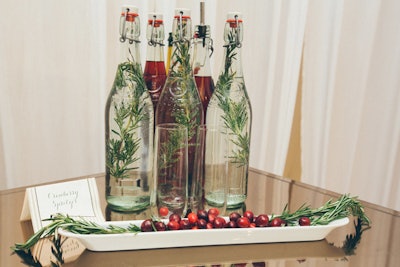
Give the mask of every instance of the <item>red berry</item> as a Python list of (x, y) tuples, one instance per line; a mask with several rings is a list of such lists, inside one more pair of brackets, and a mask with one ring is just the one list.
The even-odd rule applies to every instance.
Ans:
[(255, 223), (257, 227), (264, 227), (268, 226), (269, 220), (269, 219), (268, 215), (264, 214), (261, 214), (257, 216), (255, 220)]
[(216, 217), (214, 221), (213, 226), (215, 228), (224, 228), (226, 224), (226, 222), (224, 218), (222, 217)]
[(179, 225), (180, 225), (180, 229), (183, 230), (191, 229), (191, 222), (190, 224), (189, 220), (185, 219), (181, 219), (183, 220), (180, 220)]
[(167, 228), (170, 230), (179, 230), (180, 228), (180, 223), (176, 221), (172, 220), (174, 221), (169, 221), (167, 225)]
[(153, 231), (153, 223), (151, 219), (148, 219), (144, 220), (141, 224), (141, 231), (144, 232), (149, 232)]
[(301, 217), (299, 220), (299, 225), (302, 226), (310, 226), (311, 222), (309, 218), (307, 217)]
[(208, 220), (207, 221), (212, 224), (213, 224), (216, 217), (215, 215), (211, 214), (208, 215)]
[(206, 229), (213, 229), (213, 224), (209, 222), (206, 224)]
[(229, 221), (226, 225), (225, 227), (228, 228), (237, 228), (237, 224), (236, 221)]
[(249, 219), (250, 223), (253, 222), (254, 218), (254, 213), (251, 211), (245, 211), (243, 215), (243, 217), (247, 217)]
[(208, 220), (208, 212), (204, 210), (198, 210), (197, 213), (198, 219), (201, 219)]
[(214, 215), (215, 217), (219, 215), (219, 210), (216, 208), (211, 208), (208, 210), (208, 214), (210, 215)]
[(164, 223), (160, 221), (156, 221), (154, 224), (155, 227), (157, 231), (165, 231), (166, 229), (166, 225)]
[(204, 219), (199, 219), (197, 223), (197, 226), (201, 229), (206, 229), (207, 227), (207, 221)]
[(277, 217), (275, 218), (273, 218), (270, 223), (269, 225), (272, 227), (279, 227), (283, 225), (284, 225), (284, 221), (281, 218)]
[(189, 221), (191, 225), (195, 225), (197, 223), (198, 219), (198, 217), (196, 213), (189, 213), (188, 216), (187, 215)]
[(241, 216), (238, 212), (232, 212), (229, 214), (229, 218), (231, 222), (232, 221), (236, 222)]
[(168, 207), (164, 206), (162, 207), (160, 207), (159, 210), (159, 214), (161, 217), (165, 217), (169, 214), (169, 210)]
[(174, 213), (169, 216), (169, 221), (175, 221), (179, 223), (181, 219), (181, 216), (177, 214)]
[(246, 217), (242, 217), (238, 219), (237, 222), (236, 221), (238, 227), (241, 228), (248, 228), (250, 226), (250, 222), (248, 218)]

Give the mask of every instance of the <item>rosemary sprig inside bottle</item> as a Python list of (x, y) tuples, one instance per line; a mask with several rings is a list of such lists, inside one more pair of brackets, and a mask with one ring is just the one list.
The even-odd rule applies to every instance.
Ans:
[[(135, 130), (139, 127), (141, 121), (150, 119), (144, 111), (143, 95), (146, 89), (144, 80), (140, 73), (140, 63), (134, 63), (129, 60), (119, 65), (114, 85), (112, 90), (119, 90), (119, 93), (114, 96), (114, 121), (118, 128), (112, 130), (114, 138), (110, 137), (106, 145), (107, 152), (106, 164), (110, 174), (115, 177), (120, 178), (124, 178), (128, 176), (127, 172), (135, 168), (130, 165), (140, 159), (135, 155), (139, 148), (141, 139), (135, 134)], [(136, 87), (136, 90), (132, 90), (132, 87)], [(133, 91), (134, 95), (131, 95)]]
[[(172, 90), (176, 91), (173, 93), (180, 96), (180, 107), (172, 110), (172, 116), (175, 117), (177, 123), (185, 126), (188, 130), (188, 140), (191, 140), (196, 133), (197, 127), (200, 123), (198, 120), (200, 111), (197, 105), (188, 105), (188, 103), (193, 103), (197, 100), (189, 98), (193, 98), (193, 94), (185, 93), (189, 90), (196, 90), (196, 86), (192, 77), (192, 69), (190, 59), (190, 40), (184, 39), (178, 32), (174, 38), (174, 49), (172, 57), (174, 58), (173, 64), (171, 67), (169, 77), (171, 84), (175, 85)], [(183, 33), (184, 31), (185, 33), (187, 25), (183, 21), (181, 25)]]
[[(247, 104), (245, 97), (238, 102), (233, 101), (229, 96), (229, 94), (232, 89), (232, 85), (236, 76), (236, 72), (231, 72), (232, 61), (236, 58), (237, 52), (236, 53), (237, 44), (235, 40), (235, 34), (232, 30), (228, 35), (229, 44), (225, 45), (226, 50), (224, 70), (220, 75), (216, 87), (217, 89), (214, 93), (218, 100), (218, 105), (223, 112), (221, 118), (225, 127), (229, 130), (231, 142), (236, 145), (236, 149), (232, 151), (233, 155), (230, 157), (233, 163), (237, 163), (241, 166), (248, 164), (250, 145), (250, 137), (245, 129), (249, 119), (249, 115), (246, 111)], [(236, 86), (244, 87), (244, 83), (239, 81)]]

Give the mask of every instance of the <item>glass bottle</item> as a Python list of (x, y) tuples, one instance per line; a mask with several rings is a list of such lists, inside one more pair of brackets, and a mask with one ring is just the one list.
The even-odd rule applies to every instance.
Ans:
[(195, 30), (194, 38), (193, 55), (193, 61), (192, 68), (199, 94), (203, 107), (204, 118), (206, 119), (206, 115), (207, 107), (213, 92), (214, 92), (214, 82), (212, 78), (210, 62), (210, 58), (213, 52), (212, 41), (210, 37), (210, 25), (196, 25)]
[(236, 208), (242, 205), (246, 199), (247, 195), (247, 185), (249, 161), (250, 139), (251, 132), (252, 112), (250, 101), (246, 89), (242, 70), (241, 53), (243, 34), (243, 21), (240, 13), (236, 12), (228, 13), (224, 31), (224, 39), (225, 43), (224, 48), (223, 64), (214, 93), (209, 103), (207, 113), (207, 127), (213, 127), (218, 126), (224, 129), (222, 135), (226, 136), (227, 142), (219, 142), (207, 137), (206, 144), (206, 151), (209, 146), (216, 145), (220, 146), (220, 151), (224, 151), (227, 162), (227, 167), (223, 166), (221, 168), (227, 168), (227, 180), (225, 184), (226, 189), (217, 187), (219, 177), (208, 171), (212, 156), (206, 152), (205, 200), (209, 203), (217, 203), (223, 201), (216, 199), (216, 190), (222, 190), (226, 193), (227, 208)]
[(188, 142), (189, 146), (188, 153), (188, 164), (189, 168), (188, 177), (188, 192), (191, 192), (191, 186), (193, 173), (193, 169), (196, 147), (197, 134), (199, 126), (203, 123), (204, 119), (203, 114), (203, 109), (192, 72), (190, 56), (190, 47), (192, 35), (190, 11), (186, 9), (176, 9), (173, 24), (173, 32), (172, 30), (173, 42), (171, 64), (165, 85), (160, 97), (156, 111), (156, 125), (163, 123), (178, 123), (184, 125), (188, 130)]
[(146, 56), (146, 61), (144, 71), (144, 79), (146, 83), (147, 89), (149, 90), (155, 112), (160, 95), (165, 83), (166, 77), (166, 71), (164, 61), (164, 50), (163, 46), (164, 36), (164, 30), (163, 19), (162, 14), (150, 13), (148, 17), (147, 32), (147, 38), (148, 42)]
[(139, 50), (140, 24), (137, 7), (123, 6), (120, 21), (120, 27), (121, 59), (117, 69), (116, 76), (106, 104), (105, 117), (106, 193), (106, 198), (109, 208), (121, 211), (128, 211), (144, 209), (150, 204), (150, 190), (153, 182), (152, 175), (153, 133), (153, 122), (154, 114), (151, 99), (143, 78)]

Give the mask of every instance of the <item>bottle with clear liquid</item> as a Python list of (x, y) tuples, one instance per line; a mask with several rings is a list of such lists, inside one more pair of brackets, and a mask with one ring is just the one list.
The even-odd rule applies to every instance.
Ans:
[(188, 192), (191, 192), (191, 188), (196, 148), (197, 148), (197, 135), (199, 126), (204, 122), (202, 105), (193, 75), (191, 65), (190, 52), (192, 33), (190, 11), (186, 9), (176, 9), (173, 24), (173, 29), (172, 33), (173, 41), (171, 64), (165, 85), (160, 97), (156, 111), (156, 125), (164, 123), (177, 123), (185, 126), (188, 130), (188, 164), (189, 168), (188, 175)]
[(199, 94), (203, 107), (204, 118), (206, 119), (206, 113), (209, 102), (214, 91), (214, 83), (211, 71), (210, 58), (213, 51), (212, 43), (212, 39), (210, 37), (210, 25), (196, 25), (195, 30), (193, 45), (193, 59), (192, 68)]
[(120, 26), (121, 59), (118, 66), (114, 82), (106, 103), (105, 116), (106, 193), (106, 200), (110, 209), (122, 211), (130, 211), (144, 209), (150, 205), (150, 192), (153, 182), (152, 176), (154, 112), (152, 102), (144, 81), (139, 51), (140, 24), (137, 7), (124, 6), (121, 13)]
[[(243, 21), (240, 13), (233, 12), (228, 14), (224, 32), (224, 55), (222, 69), (219, 76), (214, 93), (212, 96), (207, 109), (207, 127), (221, 127), (220, 135), (207, 136), (206, 143), (206, 157), (205, 162), (206, 166), (205, 185), (205, 198), (208, 203), (216, 206), (221, 205), (226, 201), (226, 208), (236, 208), (242, 205), (247, 197), (247, 190), (252, 114), (250, 101), (246, 89), (242, 70), (241, 51), (243, 36)], [(210, 146), (215, 150), (215, 146), (219, 147), (218, 151), (224, 152), (224, 156), (216, 160), (211, 153), (207, 151)], [(221, 177), (216, 174), (225, 172), (226, 181), (221, 184)], [(220, 166), (220, 171), (209, 171), (215, 170), (218, 163)]]
[(150, 13), (148, 17), (147, 30), (147, 44), (146, 61), (144, 71), (144, 79), (146, 83), (147, 89), (148, 89), (153, 103), (154, 111), (155, 111), (160, 96), (166, 80), (166, 71), (164, 61), (164, 45), (163, 43), (165, 34), (164, 33), (164, 27), (162, 14)]

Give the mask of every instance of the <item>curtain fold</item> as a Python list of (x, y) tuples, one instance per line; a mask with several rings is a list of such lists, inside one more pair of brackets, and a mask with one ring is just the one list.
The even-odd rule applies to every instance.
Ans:
[(400, 100), (399, 86), (400, 60), (400, 21), (397, 15), (400, 5), (397, 1), (375, 1), (367, 3), (363, 1), (311, 1), (309, 11), (305, 37), (303, 124), (302, 132), (303, 164), (303, 181), (342, 193), (350, 193), (368, 201), (395, 209), (400, 210), (398, 159), (400, 134), (399, 104)]

